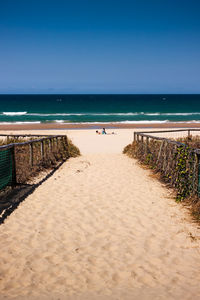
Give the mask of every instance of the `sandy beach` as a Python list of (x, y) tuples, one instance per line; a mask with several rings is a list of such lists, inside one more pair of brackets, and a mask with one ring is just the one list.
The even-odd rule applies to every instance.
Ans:
[[(84, 299), (94, 300), (98, 299), (139, 300), (171, 299), (195, 300), (199, 299), (200, 291), (200, 227), (192, 221), (186, 208), (174, 201), (171, 191), (151, 176), (151, 172), (142, 168), (136, 161), (122, 154), (123, 148), (133, 140), (133, 129), (124, 129), (114, 128), (115, 134), (97, 135), (94, 129), (86, 130), (44, 130), (40, 129), (39, 134), (67, 134), (80, 149), (82, 155), (77, 158), (71, 158), (66, 162), (46, 181), (22, 202), (19, 206), (5, 221), (0, 227), (1, 250), (0, 255), (0, 299), (12, 300), (59, 299), (79, 300)], [(4, 128), (0, 127), (1, 133), (10, 132), (19, 127), (11, 128)], [(27, 133), (39, 133), (34, 128)], [(108, 134), (114, 131), (108, 129)], [(23, 130), (16, 133), (27, 132)]]
[(159, 123), (155, 123), (151, 122), (153, 123), (137, 123), (133, 124), (127, 123), (106, 123), (108, 124), (102, 123), (96, 124), (90, 123), (92, 124), (86, 123), (43, 123), (15, 124), (6, 124), (0, 123), (0, 131), (8, 131), (13, 130), (11, 131), (28, 130), (52, 130), (56, 129), (57, 130), (62, 129), (60, 130), (75, 129), (94, 129), (106, 127), (107, 128), (120, 129), (120, 128), (137, 130), (140, 129), (155, 129), (159, 128), (163, 129), (172, 128), (170, 129), (177, 128), (200, 128), (200, 122), (195, 122), (197, 123), (191, 122), (192, 123), (186, 122), (173, 122)]

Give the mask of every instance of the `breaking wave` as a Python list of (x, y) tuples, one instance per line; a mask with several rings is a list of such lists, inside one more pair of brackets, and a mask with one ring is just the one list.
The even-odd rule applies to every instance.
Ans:
[(184, 112), (176, 113), (168, 112), (164, 113), (156, 112), (153, 113), (149, 112), (138, 112), (118, 113), (86, 113), (88, 112), (82, 113), (29, 113), (25, 111), (21, 112), (3, 112), (0, 114), (7, 116), (24, 116), (22, 115), (31, 116), (39, 116), (43, 117), (50, 116), (93, 116), (141, 116), (139, 115), (146, 116), (185, 116), (200, 115), (200, 112)]

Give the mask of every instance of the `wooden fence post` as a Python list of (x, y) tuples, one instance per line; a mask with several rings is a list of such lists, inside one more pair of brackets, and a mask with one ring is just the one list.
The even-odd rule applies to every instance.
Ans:
[(164, 143), (164, 141), (162, 141), (160, 147), (157, 159), (157, 162), (156, 163), (158, 164), (160, 159), (161, 153)]
[(32, 168), (33, 164), (33, 143), (31, 143), (29, 144), (30, 154), (30, 165)]
[(41, 158), (43, 161), (44, 157), (44, 141), (42, 139), (41, 144)]
[(163, 165), (162, 169), (164, 173), (165, 171), (167, 160), (166, 161), (167, 158), (166, 151), (167, 145), (167, 141), (164, 140), (163, 149)]
[(193, 172), (193, 191), (195, 195), (196, 193), (199, 197), (198, 189), (199, 175), (199, 169), (198, 158), (198, 154), (194, 152), (194, 157)]
[(136, 132), (134, 132), (134, 141), (136, 141)]
[(52, 142), (50, 137), (49, 139), (49, 149), (51, 153), (52, 151)]
[(197, 154), (198, 168), (198, 197), (200, 197), (200, 158), (199, 154)]
[(14, 145), (11, 149), (12, 161), (12, 187), (13, 187), (15, 186), (17, 182), (16, 177), (16, 169), (15, 154), (15, 147)]
[(149, 141), (149, 137), (146, 137), (146, 154), (148, 154), (148, 149)]

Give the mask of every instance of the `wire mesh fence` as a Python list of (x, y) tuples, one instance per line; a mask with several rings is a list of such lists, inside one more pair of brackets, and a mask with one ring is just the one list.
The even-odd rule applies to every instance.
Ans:
[[(32, 177), (42, 170), (55, 166), (60, 161), (64, 161), (69, 157), (68, 146), (68, 141), (66, 136), (47, 136), (45, 137), (29, 135), (25, 136), (16, 135), (14, 136), (9, 135), (9, 136), (4, 135), (4, 140), (7, 136), (7, 142), (11, 141), (15, 141), (14, 143), (6, 145), (0, 146), (0, 190), (9, 185), (13, 185), (23, 183), (25, 183)], [(23, 137), (25, 137), (25, 141), (19, 140)], [(16, 142), (16, 136), (20, 143)]]
[(0, 189), (1, 189), (8, 185), (11, 185), (13, 180), (13, 153), (12, 148), (7, 148), (9, 149), (4, 149), (0, 150)]

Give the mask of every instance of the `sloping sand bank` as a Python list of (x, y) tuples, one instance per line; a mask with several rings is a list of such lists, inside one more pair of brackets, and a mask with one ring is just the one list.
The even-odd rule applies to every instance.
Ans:
[(192, 224), (185, 210), (171, 198), (169, 192), (156, 180), (149, 176), (150, 172), (141, 168), (136, 161), (131, 159), (120, 153), (123, 147), (131, 141), (133, 131), (121, 131), (116, 135), (100, 136), (84, 131), (73, 131), (68, 133), (83, 152), (83, 157), (69, 159), (58, 171), (22, 203), (0, 228), (0, 299), (92, 299), (132, 299), (136, 300), (171, 299), (199, 299), (200, 291), (200, 233), (197, 224)]

